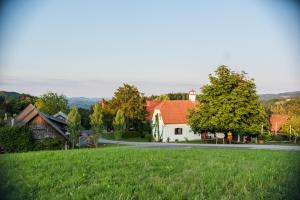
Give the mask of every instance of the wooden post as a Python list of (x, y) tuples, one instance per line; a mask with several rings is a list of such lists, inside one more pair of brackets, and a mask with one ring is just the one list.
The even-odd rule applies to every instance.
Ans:
[(238, 133), (238, 137), (237, 142), (240, 143), (240, 135)]

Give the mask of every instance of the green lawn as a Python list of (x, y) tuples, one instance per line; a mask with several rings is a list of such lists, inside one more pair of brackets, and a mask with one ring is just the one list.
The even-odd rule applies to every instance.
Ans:
[(300, 167), (300, 152), (289, 151), (223, 149), (204, 148), (200, 149), (146, 149), (127, 147), (118, 148), (109, 147), (105, 148), (72, 150), (66, 151), (52, 151), (12, 154), (0, 155), (0, 179), (1, 199), (122, 199), (300, 199), (300, 194)]

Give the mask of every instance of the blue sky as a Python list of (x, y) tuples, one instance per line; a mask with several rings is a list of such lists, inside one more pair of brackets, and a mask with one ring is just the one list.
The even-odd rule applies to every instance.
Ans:
[(273, 93), (300, 90), (299, 67), (300, 61), (299, 52), (300, 48), (299, 9), (292, 3), (281, 3), (277, 1), (234, 0), (224, 1), (194, 1), (190, 0), (184, 1), (169, 0), (135, 1), (52, 0), (38, 1), (13, 1), (4, 5), (2, 12), (0, 43), (0, 90), (5, 90), (29, 93), (35, 95), (39, 95), (48, 91), (63, 93), (69, 96), (108, 97), (113, 95), (114, 90), (124, 82), (134, 84), (147, 95), (169, 92), (185, 92), (193, 88), (197, 90), (204, 84), (208, 83), (208, 74), (212, 73), (218, 66), (224, 64), (237, 71), (245, 70), (256, 81), (258, 93)]

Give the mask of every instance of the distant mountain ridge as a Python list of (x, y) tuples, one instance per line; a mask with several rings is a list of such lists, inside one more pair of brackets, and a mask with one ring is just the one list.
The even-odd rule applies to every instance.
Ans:
[(104, 98), (95, 98), (79, 97), (71, 97), (67, 98), (68, 100), (68, 104), (70, 107), (74, 107), (75, 106), (81, 108), (88, 109), (97, 102), (99, 102)]
[(275, 94), (263, 94), (259, 95), (260, 99), (266, 101), (274, 99), (280, 99), (289, 98), (296, 97), (300, 97), (300, 91), (294, 91), (292, 92), (287, 92)]
[[(97, 97), (93, 98), (81, 97), (67, 97), (69, 107), (73, 107), (75, 106), (81, 108), (88, 109), (97, 102), (101, 101), (104, 98)], [(260, 100), (266, 101), (274, 99), (280, 99), (296, 97), (300, 97), (300, 91), (293, 91), (291, 92), (287, 92), (275, 94), (259, 94)], [(22, 93), (14, 92), (0, 91), (0, 96), (3, 96), (10, 99), (17, 98), (23, 95), (33, 96), (31, 95)], [(106, 98), (104, 99), (108, 99), (110, 98)]]

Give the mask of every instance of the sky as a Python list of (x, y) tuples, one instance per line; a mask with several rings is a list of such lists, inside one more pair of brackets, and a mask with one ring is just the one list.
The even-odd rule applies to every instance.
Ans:
[(187, 92), (194, 88), (198, 93), (203, 85), (208, 83), (208, 75), (214, 72), (219, 65), (225, 65), (238, 72), (245, 70), (250, 78), (254, 78), (258, 93), (275, 93), (300, 90), (300, 54), (300, 22), (299, 6), (292, 1), (230, 0), (226, 1), (216, 0), (180, 0), (123, 1), (119, 0), (104, 1), (100, 0), (33, 0), (23, 1), (8, 1), (1, 6), (0, 23), (0, 90), (11, 91), (40, 95), (48, 91), (62, 93), (70, 97), (80, 96), (89, 97), (111, 97), (116, 89), (124, 83), (134, 84), (139, 90), (147, 95), (174, 92)]

